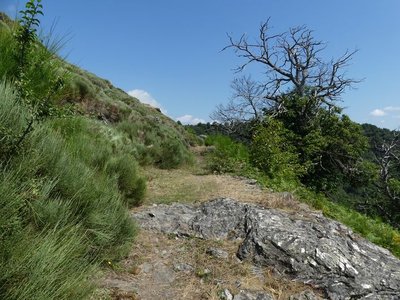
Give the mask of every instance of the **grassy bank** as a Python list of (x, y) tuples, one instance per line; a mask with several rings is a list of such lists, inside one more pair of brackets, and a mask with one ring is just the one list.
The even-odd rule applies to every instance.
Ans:
[[(183, 129), (155, 109), (142, 104), (122, 91), (112, 86), (109, 82), (69, 64), (57, 56), (52, 46), (44, 47), (31, 26), (28, 30), (31, 34), (28, 38), (22, 34), (26, 24), (12, 21), (1, 14), (0, 39), (0, 250), (0, 299), (87, 299), (92, 292), (92, 278), (101, 264), (120, 259), (128, 252), (134, 242), (136, 227), (129, 215), (129, 208), (142, 204), (146, 189), (146, 181), (141, 173), (141, 166), (148, 165), (163, 168), (175, 168), (190, 161)], [(40, 1), (29, 1), (40, 11)]]

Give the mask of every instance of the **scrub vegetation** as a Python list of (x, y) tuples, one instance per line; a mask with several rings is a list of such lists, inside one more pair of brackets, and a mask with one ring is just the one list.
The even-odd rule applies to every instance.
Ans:
[(40, 0), (29, 0), (18, 21), (12, 21), (5, 14), (0, 15), (0, 219), (0, 299), (87, 299), (92, 292), (93, 276), (101, 265), (122, 258), (131, 248), (137, 230), (128, 209), (141, 204), (145, 196), (146, 182), (141, 170), (143, 166), (150, 165), (161, 168), (175, 168), (190, 161), (185, 132), (182, 128), (153, 108), (142, 104), (108, 82), (65, 62), (56, 53), (59, 43), (42, 39), (38, 34), (43, 7)]

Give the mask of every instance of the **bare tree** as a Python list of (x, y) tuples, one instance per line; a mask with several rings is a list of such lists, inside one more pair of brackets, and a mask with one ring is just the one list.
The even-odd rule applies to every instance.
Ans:
[(262, 116), (263, 100), (263, 90), (261, 86), (249, 76), (245, 76), (236, 78), (232, 81), (231, 86), (233, 94), (230, 100), (226, 105), (220, 104), (215, 112), (210, 116), (214, 119), (224, 123), (249, 121), (255, 119), (260, 119)]
[[(359, 81), (347, 77), (344, 70), (348, 65), (356, 51), (347, 51), (338, 58), (325, 62), (320, 54), (326, 47), (326, 43), (314, 39), (313, 31), (304, 26), (291, 28), (286, 32), (279, 34), (270, 34), (269, 20), (260, 26), (258, 39), (254, 42), (250, 42), (247, 36), (243, 34), (238, 41), (228, 35), (230, 42), (223, 50), (232, 48), (238, 57), (244, 59), (244, 63), (235, 68), (237, 72), (241, 72), (249, 65), (253, 63), (261, 64), (265, 69), (265, 78), (254, 91), (260, 92), (262, 89), (262, 105), (257, 105), (258, 109), (267, 109), (276, 113), (285, 112), (288, 98), (283, 96), (290, 92), (300, 97), (307, 96), (312, 102), (312, 107), (319, 107), (323, 106), (329, 109), (337, 108), (336, 103), (346, 88), (350, 87)], [(230, 115), (231, 105), (217, 107), (217, 113)], [(243, 99), (249, 105), (248, 97)]]
[(380, 177), (383, 187), (384, 192), (386, 195), (395, 206), (400, 204), (400, 196), (399, 192), (392, 188), (391, 183), (392, 178), (393, 180), (392, 172), (392, 168), (399, 167), (400, 165), (400, 131), (396, 130), (393, 135), (393, 137), (391, 140), (383, 142), (382, 145), (377, 146), (378, 153), (376, 159), (380, 168)]

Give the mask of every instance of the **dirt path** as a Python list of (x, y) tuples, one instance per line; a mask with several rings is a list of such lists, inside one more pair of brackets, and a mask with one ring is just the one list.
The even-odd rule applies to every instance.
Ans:
[[(229, 295), (224, 295), (226, 289), (235, 294), (242, 290), (264, 290), (269, 292), (277, 299), (288, 299), (288, 295), (308, 289), (305, 286), (272, 276), (271, 271), (258, 269), (248, 262), (242, 262), (237, 259), (235, 254), (240, 241), (209, 241), (193, 238), (182, 238), (141, 230), (128, 257), (116, 265), (110, 264), (109, 268), (104, 271), (98, 291), (93, 299), (139, 299), (146, 300), (169, 299), (229, 299)], [(273, 194), (260, 188), (254, 181), (225, 175), (204, 175), (204, 170), (192, 168), (173, 170), (161, 170), (153, 168), (145, 169), (148, 185), (147, 195), (143, 206), (183, 202), (197, 203), (219, 197), (230, 197), (240, 201), (257, 203), (267, 207), (277, 208), (295, 212), (308, 209), (305, 205), (298, 202), (288, 194)]]

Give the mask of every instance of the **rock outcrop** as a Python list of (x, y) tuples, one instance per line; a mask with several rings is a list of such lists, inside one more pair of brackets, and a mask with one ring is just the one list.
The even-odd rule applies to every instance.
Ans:
[(180, 204), (155, 206), (134, 214), (135, 218), (143, 228), (155, 230), (180, 236), (194, 236), (206, 239), (244, 239), (237, 252), (237, 257), (241, 259), (251, 259), (256, 265), (273, 267), (279, 273), (292, 279), (308, 284), (313, 287), (323, 290), (327, 299), (400, 299), (400, 261), (388, 251), (365, 240), (340, 223), (326, 218), (319, 213), (313, 212), (293, 214), (273, 209), (266, 209), (256, 205), (241, 203), (234, 200), (225, 198), (211, 201), (198, 206)]

